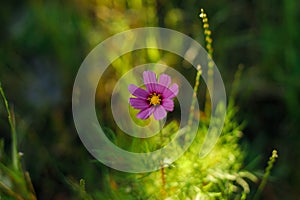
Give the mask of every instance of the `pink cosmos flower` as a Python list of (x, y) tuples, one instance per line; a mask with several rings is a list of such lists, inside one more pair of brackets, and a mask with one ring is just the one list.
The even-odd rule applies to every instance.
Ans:
[(135, 85), (131, 84), (128, 87), (129, 92), (137, 98), (130, 98), (129, 101), (131, 106), (136, 109), (140, 110), (136, 117), (144, 120), (150, 117), (153, 112), (155, 120), (160, 120), (166, 117), (168, 111), (173, 111), (174, 105), (173, 99), (178, 93), (178, 85), (175, 83), (170, 86), (171, 82), (170, 76), (163, 74), (160, 75), (158, 82), (155, 73), (151, 71), (144, 71), (143, 74), (144, 83), (146, 87), (146, 90), (140, 88)]

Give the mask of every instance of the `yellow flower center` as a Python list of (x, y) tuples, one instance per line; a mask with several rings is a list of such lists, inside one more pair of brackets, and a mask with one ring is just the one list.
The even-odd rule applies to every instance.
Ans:
[(154, 93), (150, 95), (149, 96), (147, 99), (149, 101), (150, 105), (156, 105), (161, 103), (161, 95), (159, 94)]

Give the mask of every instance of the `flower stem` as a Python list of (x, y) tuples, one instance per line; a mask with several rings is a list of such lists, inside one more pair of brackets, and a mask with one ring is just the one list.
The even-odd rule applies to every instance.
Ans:
[[(164, 166), (164, 159), (162, 155), (161, 166), (160, 171), (162, 188), (161, 189), (161, 198), (164, 199), (166, 195), (166, 188), (165, 190), (166, 182), (166, 178), (165, 180), (166, 176)], [(160, 138), (161, 148), (163, 148), (163, 125), (161, 121), (159, 121), (160, 134)]]
[(162, 128), (163, 130), (163, 125), (160, 119), (159, 122), (159, 128), (160, 132), (159, 130), (160, 136), (160, 143), (161, 149), (163, 146), (163, 142), (164, 144), (163, 137), (163, 133)]

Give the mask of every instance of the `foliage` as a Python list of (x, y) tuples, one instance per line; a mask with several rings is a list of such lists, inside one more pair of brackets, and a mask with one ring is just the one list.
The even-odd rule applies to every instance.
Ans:
[(22, 199), (31, 200), (35, 200), (36, 198), (34, 189), (28, 172), (24, 171), (21, 166), (20, 162), (22, 154), (17, 152), (17, 139), (15, 127), (15, 121), (14, 116), (10, 109), (2, 87), (0, 82), (0, 93), (3, 99), (5, 107), (7, 112), (9, 124), (11, 129), (12, 140), (12, 148), (11, 159), (7, 158), (5, 153), (4, 155), (4, 142), (1, 138), (0, 143), (0, 197), (5, 199), (9, 199), (24, 200)]

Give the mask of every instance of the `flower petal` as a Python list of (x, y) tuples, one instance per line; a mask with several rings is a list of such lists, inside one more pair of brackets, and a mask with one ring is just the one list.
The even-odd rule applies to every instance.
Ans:
[(142, 99), (147, 99), (147, 98), (149, 95), (150, 94), (146, 91), (140, 88), (133, 84), (130, 84), (128, 87), (129, 92), (133, 95), (137, 97), (144, 98)]
[(178, 85), (175, 83), (173, 84), (168, 88), (173, 92), (173, 95), (175, 96), (171, 97), (169, 98), (172, 98), (176, 96), (177, 96), (178, 92)]
[(129, 101), (131, 106), (136, 109), (141, 109), (141, 110), (149, 107), (150, 106), (146, 99), (136, 98), (130, 98)]
[(149, 92), (155, 92), (156, 88), (155, 85), (157, 82), (156, 78), (156, 74), (154, 72), (150, 71), (144, 71), (143, 74), (144, 83), (146, 87)]
[(150, 116), (154, 111), (154, 107), (152, 106), (150, 107), (140, 111), (136, 116), (136, 117), (144, 120), (150, 117)]
[(165, 90), (164, 90), (163, 94), (162, 94), (164, 98), (175, 98), (173, 97), (177, 96), (178, 92), (178, 85), (175, 83), (170, 86), (172, 87), (170, 87)]
[(153, 113), (154, 115), (155, 120), (160, 120), (166, 117), (167, 113), (163, 106), (161, 105), (157, 106), (156, 106)]
[(162, 105), (165, 109), (165, 110), (169, 111), (173, 111), (174, 107), (174, 103), (172, 99), (163, 99), (162, 104)]
[(171, 84), (171, 80), (170, 76), (169, 76), (165, 74), (161, 74), (159, 78), (159, 83), (164, 86), (167, 87)]
[(166, 89), (169, 89), (167, 87), (159, 83), (156, 83), (155, 85), (154, 83), (155, 91), (153, 91), (159, 94), (163, 94)]

